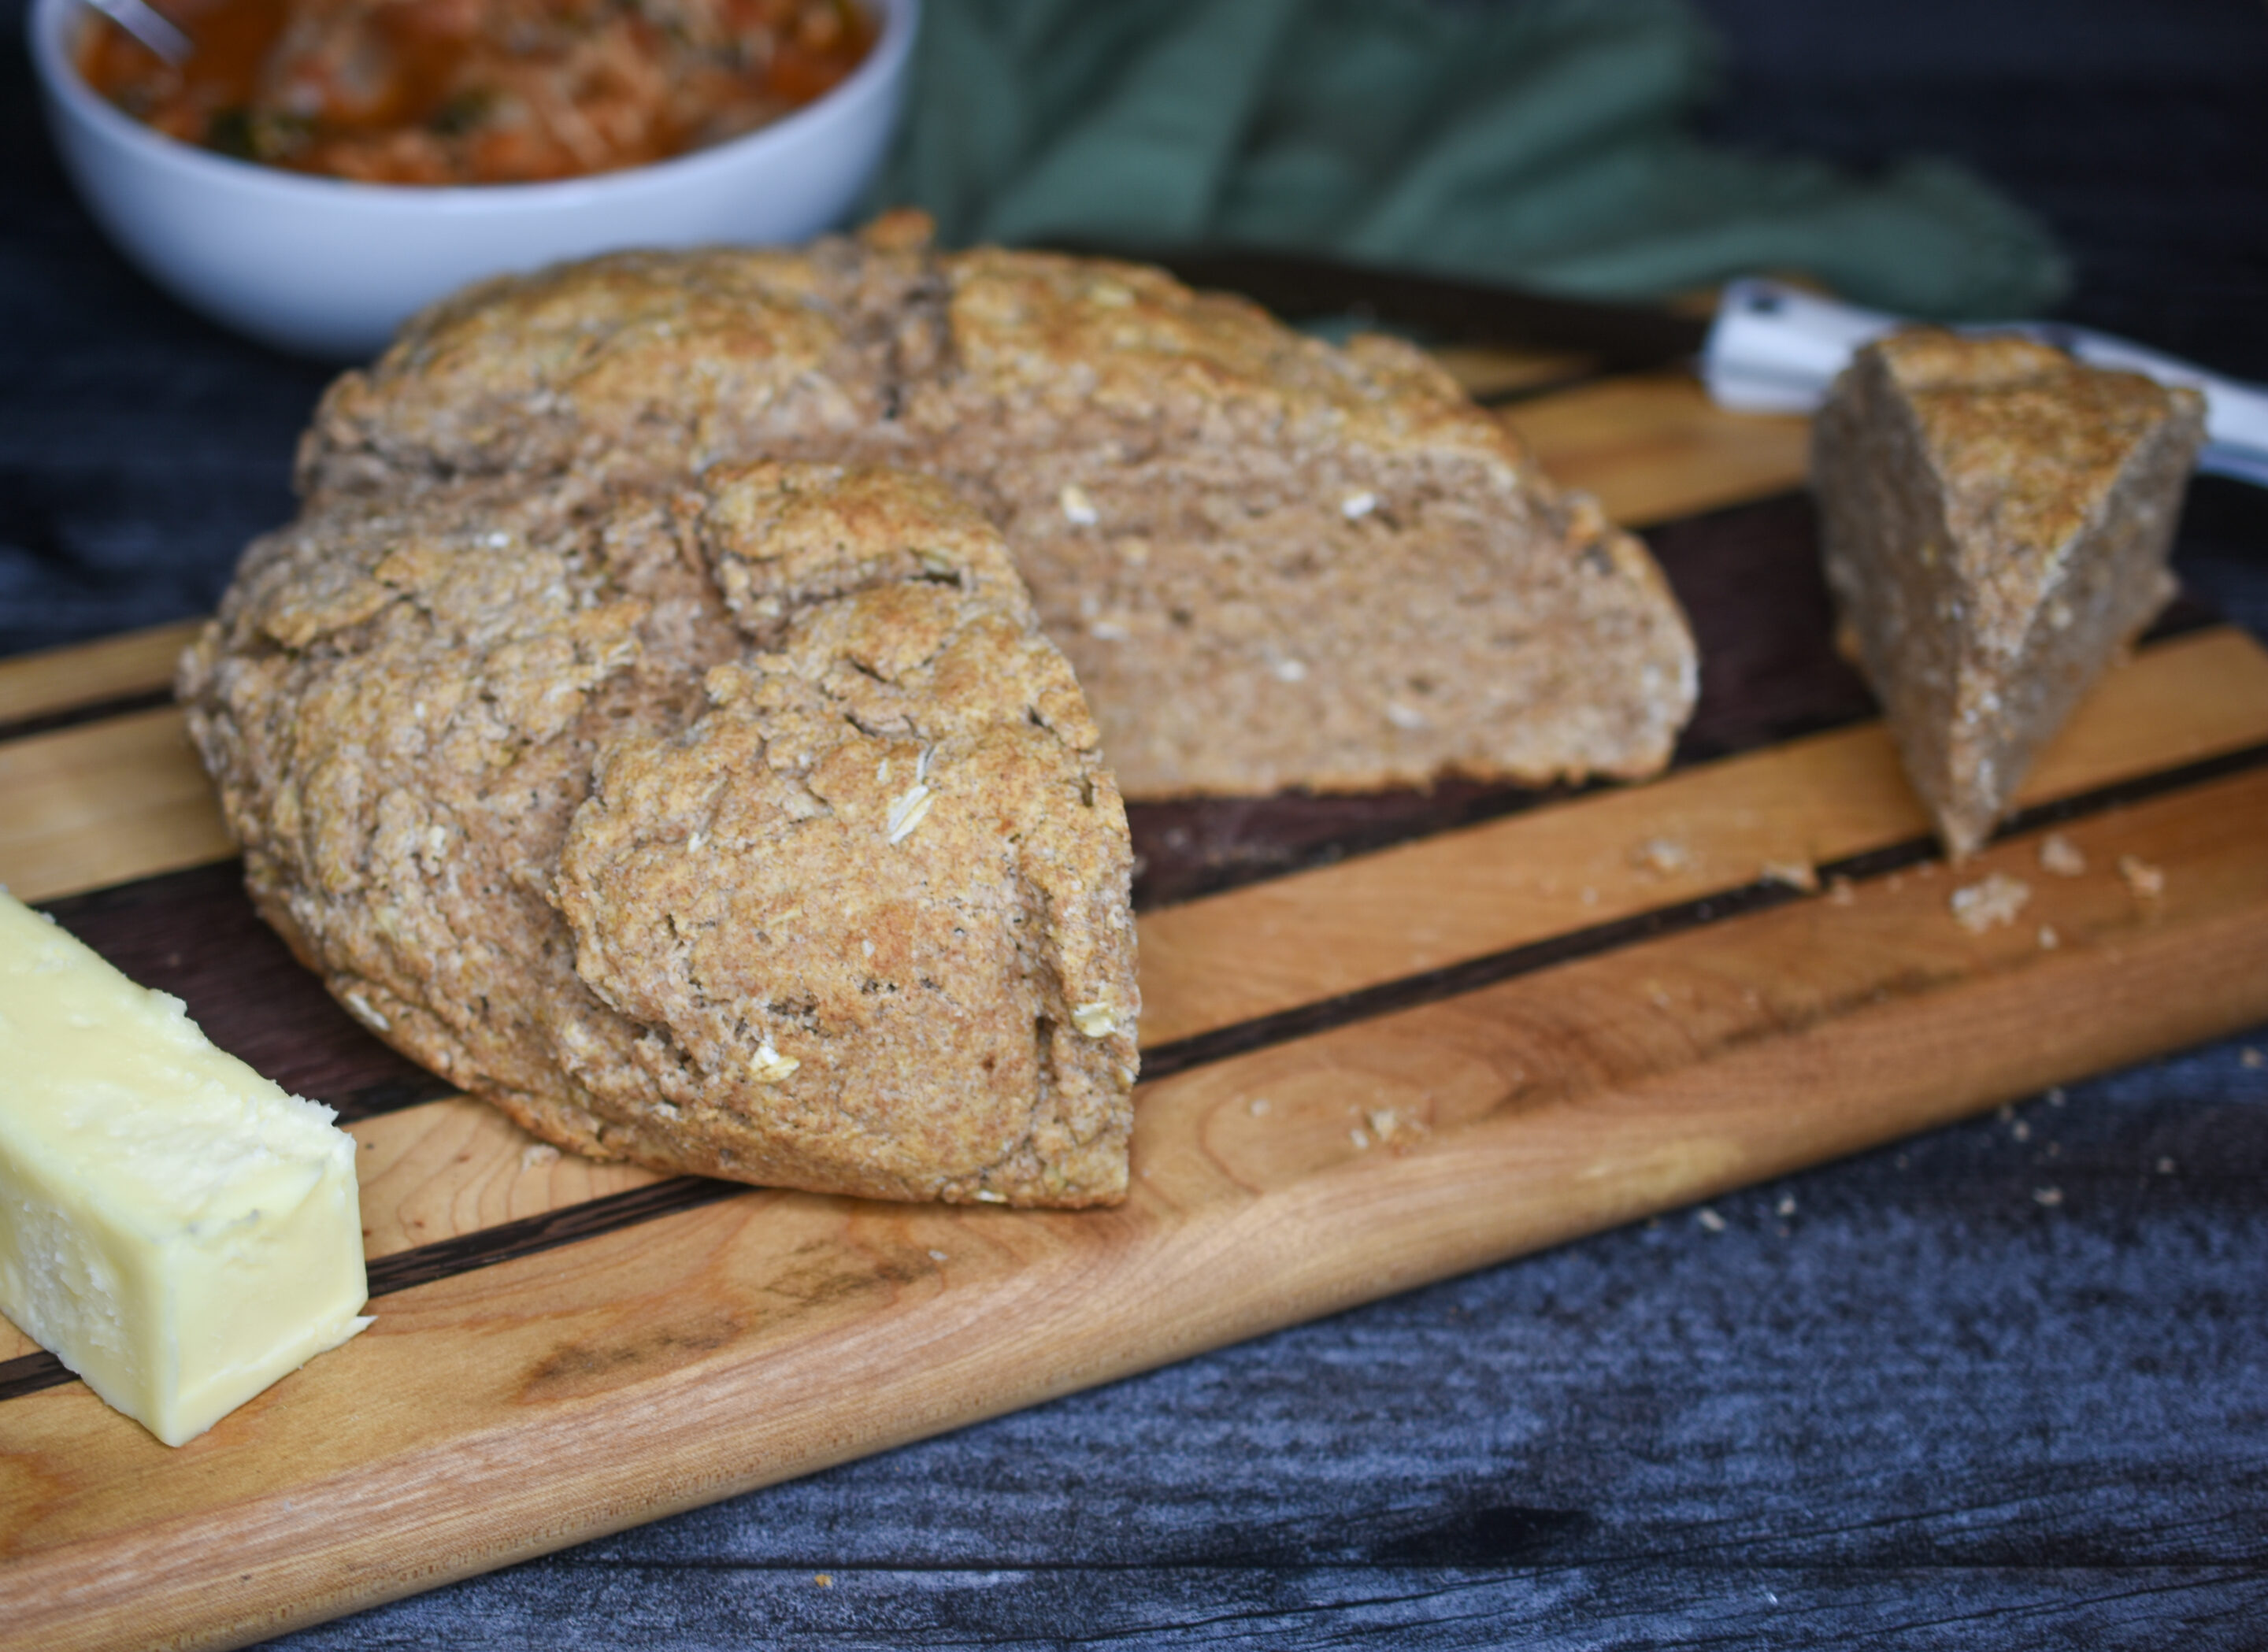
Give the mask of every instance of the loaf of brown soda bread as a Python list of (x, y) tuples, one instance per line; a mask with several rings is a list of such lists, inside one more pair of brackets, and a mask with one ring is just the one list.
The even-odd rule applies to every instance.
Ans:
[(1122, 785), (1148, 796), (1375, 789), (1455, 775), (1528, 782), (1646, 774), (1663, 764), (1696, 693), (1693, 645), (1644, 548), (1542, 478), (1513, 439), (1413, 349), (1382, 339), (1337, 350), (1142, 267), (1013, 252), (933, 253), (920, 225), (898, 220), (801, 249), (622, 254), (475, 287), (416, 318), (380, 362), (334, 385), (301, 445), (301, 518), (252, 549), (217, 621), (185, 660), (180, 687), (261, 908), (367, 1025), (540, 1134), (578, 1150), (755, 1181), (895, 1197), (1094, 1203), (1123, 1191), (1138, 1008)]

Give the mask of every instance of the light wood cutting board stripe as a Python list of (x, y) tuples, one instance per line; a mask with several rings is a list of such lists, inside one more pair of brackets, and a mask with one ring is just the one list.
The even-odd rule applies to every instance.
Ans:
[(170, 688), (155, 688), (111, 698), (0, 724), (0, 744), (18, 739), (167, 706), (174, 702)]
[[(1143, 1051), (1142, 1071), (1145, 1083), (1273, 1045), (1482, 989), (1502, 981), (1818, 896), (1778, 878), (1761, 878), (1583, 929), (1572, 930), (1229, 1024)], [(1995, 844), (2268, 766), (2268, 741), (2233, 752), (2123, 779), (2082, 793), (2041, 802), (2015, 814), (1992, 835)], [(1933, 837), (1915, 837), (1819, 864), (1811, 870), (1819, 885), (1868, 882), (1933, 862), (1942, 853)]]
[(200, 618), (127, 633), (89, 642), (0, 658), (0, 739), (59, 720), (94, 716), (122, 702), (168, 696), (178, 657), (204, 621)]

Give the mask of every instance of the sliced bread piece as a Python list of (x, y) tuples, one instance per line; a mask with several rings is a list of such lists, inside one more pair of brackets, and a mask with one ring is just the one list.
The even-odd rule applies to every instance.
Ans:
[(2166, 565), (2184, 486), (2203, 437), (2203, 399), (2137, 375), (2092, 369), (2047, 346), (2010, 336), (1970, 337), (1919, 327), (1864, 348), (1837, 381), (1815, 424), (1812, 474), (1820, 505), (1825, 568), (1845, 633), (1885, 709), (1907, 773), (1955, 860), (1976, 851), (2004, 815), (2029, 767), (2105, 666), (2154, 617), (2174, 590)]

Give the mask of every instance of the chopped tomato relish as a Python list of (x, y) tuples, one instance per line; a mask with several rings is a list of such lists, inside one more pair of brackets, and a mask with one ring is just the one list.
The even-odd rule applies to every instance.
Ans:
[(95, 18), (80, 51), (80, 68), (90, 85), (131, 116), (181, 141), (284, 168), (372, 182), (440, 185), (540, 181), (617, 170), (698, 149), (756, 128), (819, 97), (851, 73), (873, 42), (873, 27), (849, 0), (162, 0), (161, 8), (196, 44), (188, 62), (172, 68), (107, 19)]

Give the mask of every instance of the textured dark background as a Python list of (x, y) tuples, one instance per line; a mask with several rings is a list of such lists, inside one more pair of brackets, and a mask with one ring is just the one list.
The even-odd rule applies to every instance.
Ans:
[[(1684, 1212), (290, 1637), (287, 1648), (1174, 1646), (2268, 1647), (2268, 1027), (2242, 1039), (2032, 1100), (2002, 1115), (1718, 1201), (1712, 1223)], [(2066, 312), (2243, 375), (2268, 379), (2268, 10), (2253, 0), (1930, 0), (1842, 8), (1799, 0), (1705, 0), (1733, 48), (1719, 136), (1866, 165), (1914, 150), (1959, 155), (2055, 224), (2078, 260), (2079, 286)], [(244, 538), (286, 514), (289, 446), (325, 375), (240, 343), (176, 309), (118, 262), (70, 200), (36, 123), (16, 0), (0, 4), (0, 653), (90, 636), (210, 607)], [(2268, 496), (2208, 483), (2194, 492), (2179, 564), (2191, 589), (2268, 634)]]

